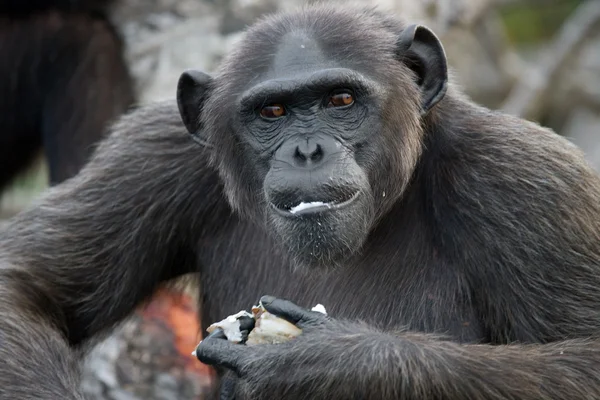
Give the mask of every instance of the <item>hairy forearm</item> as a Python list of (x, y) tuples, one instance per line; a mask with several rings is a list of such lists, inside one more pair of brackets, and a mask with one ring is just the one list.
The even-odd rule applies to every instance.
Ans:
[(292, 343), (286, 344), (292, 349), (274, 348), (261, 349), (261, 354), (273, 351), (274, 366), (263, 360), (250, 363), (247, 368), (255, 372), (251, 375), (270, 380), (269, 387), (241, 384), (242, 389), (247, 386), (260, 391), (257, 398), (275, 398), (284, 394), (321, 393), (331, 394), (332, 398), (396, 399), (411, 400), (437, 399), (454, 400), (505, 400), (509, 399), (530, 400), (582, 400), (600, 397), (600, 345), (598, 341), (573, 340), (544, 345), (466, 345), (443, 339), (435, 335), (412, 333), (389, 334), (358, 324), (339, 322), (334, 330), (312, 333), (306, 339), (301, 336)]
[(600, 397), (600, 342), (592, 340), (571, 340), (542, 345), (466, 345), (434, 339), (429, 335), (402, 335), (393, 346), (394, 351), (386, 356), (395, 358), (397, 364), (393, 367), (393, 358), (385, 367), (395, 369), (397, 378), (397, 389), (401, 399), (443, 398), (448, 399), (483, 399), (490, 400), (511, 399), (532, 400), (587, 399)]

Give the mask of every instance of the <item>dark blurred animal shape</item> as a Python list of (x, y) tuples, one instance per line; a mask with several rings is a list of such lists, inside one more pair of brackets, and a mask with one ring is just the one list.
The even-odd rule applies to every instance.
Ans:
[(0, 191), (17, 175), (30, 166), (42, 149), (49, 166), (50, 184), (56, 184), (76, 174), (89, 157), (108, 123), (126, 111), (134, 99), (133, 83), (124, 59), (122, 39), (107, 17), (113, 0), (58, 0), (42, 1), (0, 0)]

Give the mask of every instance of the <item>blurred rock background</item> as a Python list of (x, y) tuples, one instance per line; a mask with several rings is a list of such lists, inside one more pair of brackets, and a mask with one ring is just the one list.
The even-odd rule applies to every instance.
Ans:
[[(441, 37), (457, 80), (474, 100), (491, 108), (504, 110), (550, 127), (582, 147), (591, 163), (600, 170), (600, 0), (362, 0), (361, 3), (376, 4), (411, 21), (427, 24)], [(114, 11), (114, 20), (125, 37), (130, 67), (136, 79), (141, 104), (174, 97), (177, 79), (182, 71), (188, 68), (214, 71), (222, 57), (231, 49), (245, 27), (263, 14), (293, 8), (311, 1), (289, 0), (124, 0)], [(208, 371), (188, 356), (199, 339), (192, 301), (188, 298), (169, 295), (164, 302), (156, 302), (143, 314), (137, 314), (116, 333), (103, 342), (90, 356), (85, 371), (84, 387), (92, 399), (130, 400), (145, 399), (201, 399), (209, 381)], [(38, 167), (16, 182), (14, 186), (1, 200), (0, 211), (9, 216), (28, 204), (46, 185), (45, 167), (41, 159)]]

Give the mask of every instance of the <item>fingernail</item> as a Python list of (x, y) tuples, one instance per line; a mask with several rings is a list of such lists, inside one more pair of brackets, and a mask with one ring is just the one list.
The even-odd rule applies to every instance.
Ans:
[(197, 353), (195, 349), (191, 354), (192, 356), (196, 357), (197, 355)]
[(266, 295), (261, 297), (260, 301), (263, 305), (272, 303), (276, 298), (274, 296)]

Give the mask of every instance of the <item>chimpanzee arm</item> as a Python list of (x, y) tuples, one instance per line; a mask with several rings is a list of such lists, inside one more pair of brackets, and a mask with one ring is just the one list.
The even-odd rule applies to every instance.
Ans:
[(207, 154), (191, 140), (180, 119), (175, 102), (139, 109), (116, 124), (109, 138), (102, 142), (89, 164), (74, 178), (49, 190), (37, 204), (14, 218), (0, 233), (0, 399), (65, 399), (78, 398), (77, 368), (73, 348), (124, 318), (142, 301), (150, 296), (160, 283), (194, 270), (196, 245), (207, 225), (218, 218), (220, 227), (225, 223), (229, 212), (215, 173), (207, 165)]
[[(542, 345), (463, 345), (448, 341), (442, 341), (427, 335), (408, 335), (397, 337), (385, 334), (348, 332), (347, 334), (327, 341), (329, 346), (318, 346), (314, 361), (317, 365), (324, 360), (337, 360), (339, 371), (344, 371), (345, 377), (336, 376), (334, 365), (320, 371), (324, 374), (323, 385), (333, 384), (338, 377), (346, 380), (346, 385), (356, 385), (352, 390), (370, 394), (366, 398), (415, 400), (422, 399), (445, 399), (450, 400), (469, 399), (504, 400), (508, 399), (531, 400), (579, 400), (600, 398), (600, 342), (596, 340), (571, 340)], [(311, 382), (310, 376), (298, 376), (295, 382)], [(302, 353), (310, 359), (312, 353), (309, 349)], [(308, 366), (313, 361), (304, 360)]]
[(394, 399), (413, 400), (434, 399), (457, 400), (467, 399), (480, 400), (552, 400), (567, 399), (578, 400), (600, 398), (600, 341), (596, 338), (561, 341), (545, 344), (478, 345), (457, 343), (432, 334), (399, 332), (392, 335), (360, 323), (332, 319), (317, 312), (305, 310), (288, 301), (267, 296), (260, 300), (267, 310), (294, 323), (303, 330), (302, 335), (286, 343), (272, 345), (244, 346), (231, 343), (221, 335), (211, 335), (201, 342), (196, 350), (197, 357), (204, 363), (223, 366), (237, 374), (235, 399), (309, 398), (346, 399)]
[(429, 397), (451, 399), (510, 399), (533, 400), (583, 399), (598, 398), (600, 394), (600, 343), (597, 339), (560, 341), (548, 344), (526, 345), (461, 345), (451, 342), (432, 341), (423, 335), (401, 337), (394, 345), (394, 355), (398, 360), (396, 367), (402, 379), (411, 379), (413, 384), (399, 386), (402, 399), (422, 399), (421, 392), (435, 394)]

